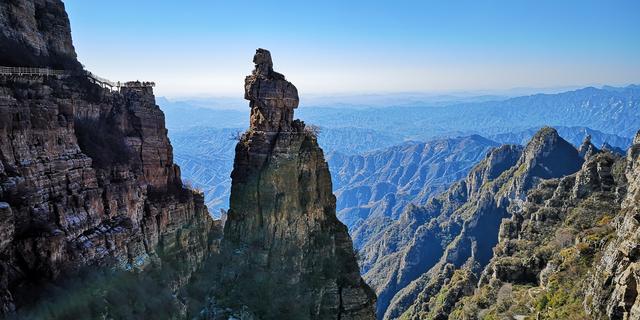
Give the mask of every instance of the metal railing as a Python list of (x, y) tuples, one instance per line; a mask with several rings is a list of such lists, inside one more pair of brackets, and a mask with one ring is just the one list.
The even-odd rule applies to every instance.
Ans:
[(119, 89), (124, 87), (131, 88), (136, 88), (155, 87), (155, 82), (142, 82), (138, 81), (120, 82), (121, 81), (115, 82), (98, 76), (88, 71), (75, 72), (64, 70), (58, 70), (46, 68), (20, 67), (6, 67), (0, 66), (0, 75), (23, 76), (71, 76), (75, 74), (85, 75), (90, 80), (104, 88), (112, 90), (115, 88)]
[(72, 74), (68, 71), (62, 70), (57, 70), (45, 68), (20, 67), (19, 67), (0, 67), (0, 75), (15, 75), (22, 76), (27, 75), (50, 76), (67, 76)]

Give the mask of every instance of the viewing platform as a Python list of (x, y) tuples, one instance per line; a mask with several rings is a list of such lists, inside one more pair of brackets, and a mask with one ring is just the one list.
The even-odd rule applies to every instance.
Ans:
[(146, 81), (132, 81), (122, 82), (118, 81), (116, 82), (103, 78), (85, 70), (79, 71), (58, 70), (46, 68), (20, 67), (8, 67), (0, 66), (0, 76), (11, 76), (26, 77), (30, 76), (41, 77), (66, 77), (79, 75), (82, 76), (86, 76), (91, 82), (111, 91), (120, 91), (121, 88), (150, 88), (155, 87), (155, 83)]

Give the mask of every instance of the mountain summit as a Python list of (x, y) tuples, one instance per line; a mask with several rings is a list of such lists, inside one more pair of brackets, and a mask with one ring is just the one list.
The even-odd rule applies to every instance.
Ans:
[(216, 303), (220, 308), (213, 309), (214, 317), (225, 317), (228, 308), (268, 319), (375, 319), (375, 295), (360, 277), (357, 261), (347, 229), (336, 217), (336, 204), (329, 172), (322, 150), (318, 145), (315, 132), (298, 120), (293, 121), (293, 110), (298, 104), (297, 89), (273, 70), (269, 50), (258, 49), (254, 58), (256, 66), (252, 74), (246, 78), (245, 97), (251, 102), (251, 127), (240, 139), (236, 147), (229, 212), (222, 245), (223, 263)]

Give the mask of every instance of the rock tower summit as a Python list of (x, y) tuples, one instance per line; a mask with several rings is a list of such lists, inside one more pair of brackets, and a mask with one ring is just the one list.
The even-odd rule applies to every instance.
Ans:
[(250, 100), (251, 112), (250, 130), (242, 135), (236, 146), (228, 215), (221, 244), (221, 269), (215, 291), (215, 306), (211, 308), (215, 319), (229, 319), (238, 310), (251, 312), (261, 319), (323, 320), (328, 319), (357, 320), (375, 320), (375, 294), (361, 278), (352, 242), (347, 229), (336, 217), (336, 199), (332, 192), (331, 175), (315, 133), (306, 129), (301, 120), (293, 120), (293, 111), (298, 105), (298, 94), (294, 85), (285, 80), (284, 75), (274, 72), (270, 52), (259, 48), (254, 56), (255, 70), (245, 81), (245, 98)]
[(278, 73), (273, 70), (273, 64), (270, 52), (266, 49), (257, 49), (253, 59), (255, 67), (251, 75), (247, 76), (245, 80), (245, 99), (249, 100), (251, 109), (250, 124), (250, 130), (270, 132), (291, 131), (292, 128), (294, 109), (298, 107), (299, 101), (298, 93), (296, 87), (285, 79), (284, 75)]

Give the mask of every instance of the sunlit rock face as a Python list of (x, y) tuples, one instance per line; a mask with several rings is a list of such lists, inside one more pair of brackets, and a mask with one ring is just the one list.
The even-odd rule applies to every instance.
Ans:
[(332, 193), (331, 177), (322, 150), (318, 145), (315, 133), (298, 120), (293, 121), (293, 110), (298, 104), (297, 89), (281, 75), (273, 71), (270, 53), (263, 49), (258, 49), (254, 58), (257, 67), (246, 80), (245, 91), (251, 107), (251, 127), (241, 138), (236, 147), (230, 204), (222, 245), (223, 255), (222, 279), (217, 297), (219, 304), (236, 308), (247, 307), (250, 312), (263, 319), (374, 319), (375, 296), (359, 275), (358, 265), (347, 229), (336, 217), (335, 198)]

